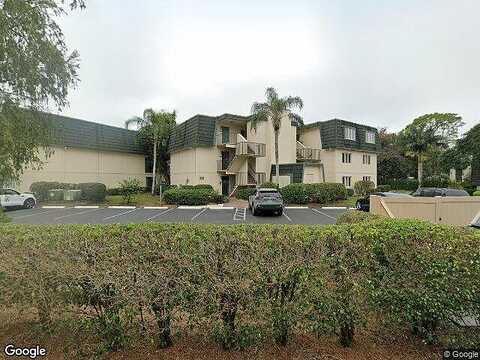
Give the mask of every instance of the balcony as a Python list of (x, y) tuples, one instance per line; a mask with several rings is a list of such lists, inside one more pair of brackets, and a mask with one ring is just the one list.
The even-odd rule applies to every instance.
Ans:
[(235, 153), (238, 156), (245, 156), (260, 157), (264, 157), (266, 153), (266, 145), (262, 143), (248, 142), (240, 142), (236, 144), (236, 148)]
[(220, 133), (216, 135), (215, 140), (215, 144), (220, 147), (235, 147), (236, 145), (236, 136), (233, 134), (229, 134), (229, 136), (228, 137), (222, 136), (224, 135)]
[(316, 162), (320, 161), (320, 154), (321, 150), (307, 147), (297, 147), (296, 154), (298, 162), (299, 161), (309, 161)]

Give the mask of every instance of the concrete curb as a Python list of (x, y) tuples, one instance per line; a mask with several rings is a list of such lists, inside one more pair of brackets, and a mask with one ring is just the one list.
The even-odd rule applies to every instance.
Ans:
[(308, 209), (308, 207), (306, 206), (289, 206), (285, 207), (285, 209)]
[(75, 206), (72, 208), (79, 209), (97, 209), (101, 207), (99, 206), (90, 206), (87, 205), (83, 206)]
[(106, 208), (115, 209), (135, 209), (138, 207), (132, 206), (109, 206)]
[(41, 206), (41, 208), (48, 209), (62, 209), (67, 207), (65, 206)]
[(140, 208), (152, 210), (156, 209), (160, 210), (167, 209), (169, 208), (165, 206), (145, 206)]
[(349, 208), (346, 207), (321, 207), (321, 209), (332, 209), (341, 210), (345, 210)]

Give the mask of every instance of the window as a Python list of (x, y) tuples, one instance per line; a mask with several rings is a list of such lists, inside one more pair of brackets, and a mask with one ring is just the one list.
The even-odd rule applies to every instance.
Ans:
[(366, 143), (375, 144), (375, 132), (371, 131), (366, 131)]
[(342, 178), (342, 182), (345, 187), (351, 187), (351, 176), (343, 176)]
[(199, 178), (200, 180), (204, 180), (204, 176), (200, 176)]
[(344, 130), (344, 135), (345, 139), (350, 140), (356, 141), (356, 129), (353, 127), (345, 127)]
[(371, 176), (363, 176), (363, 181), (371, 181)]
[(222, 144), (229, 144), (230, 142), (230, 128), (228, 127), (221, 127), (222, 140)]
[(364, 154), (362, 158), (363, 160), (363, 164), (365, 164), (370, 165), (371, 163), (371, 155), (365, 154)]
[(342, 153), (342, 163), (351, 163), (351, 153)]

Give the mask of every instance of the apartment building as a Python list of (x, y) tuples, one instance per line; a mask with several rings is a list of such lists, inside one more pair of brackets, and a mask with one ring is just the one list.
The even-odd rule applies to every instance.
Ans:
[(47, 114), (54, 132), (52, 150), (52, 154), (46, 159), (41, 169), (27, 168), (22, 175), (19, 182), (13, 185), (21, 191), (28, 191), (31, 183), (41, 181), (52, 181), (69, 183), (98, 182), (105, 184), (109, 188), (117, 187), (120, 181), (130, 178), (137, 178), (144, 187), (150, 174), (146, 173), (146, 157), (144, 148), (138, 141), (136, 131), (129, 130), (73, 118), (51, 114)]
[[(232, 194), (237, 186), (255, 186), (275, 178), (275, 163), (274, 132), (270, 122), (258, 122), (256, 129), (252, 129), (249, 117), (230, 114), (224, 114), (216, 117), (197, 115), (178, 125), (172, 135), (169, 150), (171, 156), (170, 165), (171, 183), (187, 185), (210, 184), (218, 191), (226, 195)], [(300, 127), (286, 115), (282, 117), (282, 122), (279, 137), (279, 170), (280, 186), (296, 183), (340, 182), (351, 188), (357, 180), (377, 181), (377, 154), (380, 149), (377, 129), (370, 127), (338, 119), (314, 123)]]

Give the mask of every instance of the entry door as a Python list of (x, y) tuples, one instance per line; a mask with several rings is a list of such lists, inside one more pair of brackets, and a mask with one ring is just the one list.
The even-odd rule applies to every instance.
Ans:
[(227, 176), (222, 176), (221, 181), (222, 179), (222, 195), (227, 196), (229, 195), (229, 177)]
[(221, 127), (222, 137), (222, 143), (225, 144), (229, 144), (230, 142), (230, 128), (228, 127)]

